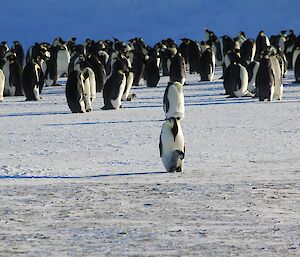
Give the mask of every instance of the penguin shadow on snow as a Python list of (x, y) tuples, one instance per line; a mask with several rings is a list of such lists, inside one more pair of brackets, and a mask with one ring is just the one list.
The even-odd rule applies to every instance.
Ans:
[(122, 124), (139, 123), (143, 123), (160, 122), (165, 120), (126, 120), (124, 121), (104, 121), (86, 122), (66, 123), (55, 123), (45, 125), (47, 126), (72, 126), (89, 125), (100, 125), (117, 124)]
[(0, 118), (9, 117), (20, 117), (33, 116), (56, 115), (65, 115), (70, 114), (70, 112), (64, 111), (57, 111), (52, 112), (28, 112), (16, 113), (4, 114), (0, 114)]

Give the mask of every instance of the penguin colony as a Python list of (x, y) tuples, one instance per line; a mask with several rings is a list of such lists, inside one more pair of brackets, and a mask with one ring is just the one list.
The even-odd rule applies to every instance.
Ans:
[(224, 94), (228, 97), (251, 97), (263, 101), (281, 100), (283, 96), (283, 85), (282, 80), (290, 68), (294, 71), (295, 83), (300, 83), (300, 36), (296, 36), (293, 30), (286, 30), (269, 37), (263, 31), (259, 32), (256, 38), (247, 38), (244, 32), (239, 32), (235, 38), (225, 35), (218, 37), (212, 30), (204, 29), (204, 40), (200, 42), (187, 38), (182, 38), (179, 45), (172, 39), (168, 38), (159, 42), (152, 47), (146, 44), (142, 38), (134, 38), (124, 42), (116, 38), (98, 41), (87, 39), (82, 43), (77, 43), (75, 37), (65, 41), (58, 37), (51, 43), (42, 42), (36, 43), (30, 47), (25, 56), (22, 44), (15, 40), (10, 48), (4, 40), (0, 44), (0, 102), (4, 101), (4, 97), (15, 96), (25, 96), (26, 101), (40, 101), (44, 86), (59, 86), (58, 80), (63, 77), (67, 78), (65, 92), (68, 106), (73, 113), (83, 113), (92, 111), (92, 106), (97, 96), (97, 92), (101, 92), (104, 102), (103, 110), (117, 110), (122, 108), (122, 101), (131, 101), (137, 96), (131, 93), (131, 88), (139, 86), (143, 80), (147, 87), (156, 87), (161, 76), (169, 76), (169, 81), (163, 97), (163, 107), (165, 114), (165, 120), (161, 129), (159, 148), (163, 164), (168, 172), (179, 172), (183, 171), (185, 147), (181, 123), (184, 117), (184, 98), (183, 89), (186, 82), (186, 73), (198, 73), (201, 81), (214, 81), (215, 66), (221, 66), (223, 70), (223, 78)]

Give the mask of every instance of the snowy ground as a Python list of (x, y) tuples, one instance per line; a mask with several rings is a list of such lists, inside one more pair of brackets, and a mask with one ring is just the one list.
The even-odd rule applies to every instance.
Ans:
[[(124, 103), (124, 108), (118, 111), (102, 111), (103, 101), (100, 93), (94, 104), (94, 110), (89, 114), (70, 114), (66, 101), (63, 87), (45, 88), (41, 102), (24, 102), (24, 97), (7, 97), (0, 105), (1, 150), (0, 155), (0, 256), (205, 256), (300, 256), (300, 84), (292, 84), (292, 73), (285, 81), (283, 102), (261, 103), (255, 98), (228, 99), (221, 95), (223, 91), (221, 79), (207, 84), (198, 82), (199, 76), (188, 75), (187, 81), (190, 85), (185, 86), (186, 116), (182, 124), (186, 142), (186, 157), (185, 172), (181, 174), (165, 173), (159, 156), (158, 143), (161, 126), (163, 122), (162, 97), (168, 78), (162, 78), (158, 87), (153, 89), (142, 86), (133, 90), (139, 97), (132, 102)], [(220, 78), (220, 70), (216, 76)]]

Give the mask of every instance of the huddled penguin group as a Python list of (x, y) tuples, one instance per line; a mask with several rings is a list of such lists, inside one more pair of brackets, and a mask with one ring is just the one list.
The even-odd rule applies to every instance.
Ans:
[(88, 38), (82, 43), (77, 43), (75, 36), (66, 42), (58, 36), (52, 43), (43, 42), (32, 45), (25, 54), (22, 45), (19, 41), (14, 41), (10, 48), (5, 40), (0, 43), (0, 103), (5, 97), (18, 96), (25, 96), (26, 101), (40, 101), (44, 86), (64, 86), (59, 84), (62, 78), (66, 78), (65, 93), (67, 105), (72, 113), (84, 113), (92, 111), (98, 92), (103, 98), (102, 110), (119, 110), (122, 106), (122, 102), (134, 100), (137, 96), (132, 92), (132, 87), (138, 87), (143, 83), (146, 87), (153, 88), (157, 87), (161, 76), (168, 76), (168, 81), (162, 99), (165, 120), (161, 128), (159, 144), (160, 156), (167, 172), (182, 172), (185, 158), (185, 144), (181, 123), (185, 116), (184, 95), (184, 87), (187, 83), (187, 74), (198, 74), (200, 82), (211, 82), (215, 80), (215, 70), (217, 65), (223, 68), (223, 78), (224, 93), (228, 98), (239, 97), (247, 97), (256, 98), (261, 101), (283, 100), (283, 79), (286, 75), (289, 68), (294, 71), (295, 83), (300, 83), (300, 36), (296, 36), (293, 30), (285, 30), (269, 38), (264, 31), (260, 31), (256, 38), (247, 38), (245, 32), (240, 31), (235, 38), (228, 35), (218, 37), (212, 30), (204, 29), (204, 40), (198, 41), (187, 38), (181, 38), (179, 44), (171, 38), (164, 39), (152, 46), (147, 45), (142, 38), (133, 38), (125, 42), (115, 38), (96, 41)]

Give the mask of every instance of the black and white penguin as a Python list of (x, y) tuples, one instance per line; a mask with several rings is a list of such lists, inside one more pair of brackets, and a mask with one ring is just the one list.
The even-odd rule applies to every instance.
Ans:
[(282, 100), (283, 92), (283, 88), (282, 73), (278, 56), (277, 57), (277, 53), (273, 52), (270, 56), (271, 64), (272, 71), (274, 76), (274, 92), (273, 99), (280, 100)]
[(178, 48), (178, 52), (181, 53), (181, 54), (184, 58), (186, 66), (189, 66), (189, 49), (190, 39), (186, 38), (182, 38), (181, 41), (182, 41)]
[(200, 61), (201, 53), (199, 45), (196, 41), (191, 40), (189, 44), (188, 52), (189, 66), (189, 73), (191, 74), (196, 73), (200, 73), (199, 63)]
[(13, 46), (11, 48), (12, 52), (14, 52), (16, 54), (17, 60), (23, 69), (24, 63), (24, 52), (22, 44), (18, 41), (14, 41), (13, 44)]
[(227, 95), (229, 95), (229, 97), (242, 97), (247, 96), (251, 97), (253, 96), (248, 90), (248, 73), (245, 67), (240, 64), (241, 63), (234, 62), (229, 65), (229, 66), (226, 70), (224, 76), (224, 80), (223, 82), (226, 96)]
[(37, 46), (36, 47), (31, 61), (25, 65), (23, 72), (22, 81), (24, 92), (26, 97), (26, 101), (36, 101), (41, 99), (40, 95), (42, 91), (44, 84), (45, 80), (43, 71), (42, 70), (43, 63), (46, 59), (50, 57), (50, 54), (47, 47), (45, 45), (41, 44)]
[(104, 110), (114, 109), (118, 110), (121, 106), (121, 99), (125, 89), (126, 83), (126, 66), (122, 60), (118, 57), (115, 62), (112, 69), (112, 73), (105, 83), (103, 91), (104, 105), (102, 108)]
[(58, 45), (57, 58), (57, 73), (58, 77), (66, 77), (68, 73), (68, 68), (70, 61), (70, 53), (68, 49), (66, 44), (60, 44)]
[(159, 55), (158, 54), (157, 48), (149, 48), (148, 50), (148, 54), (145, 58), (145, 63), (144, 78), (146, 82), (147, 87), (156, 87), (160, 79), (159, 67), (158, 62)]
[(86, 97), (84, 93), (84, 80), (86, 79), (83, 75), (81, 71), (77, 70), (73, 70), (69, 75), (66, 84), (66, 96), (68, 105), (72, 113), (82, 113), (86, 112), (85, 99)]
[(256, 91), (256, 78), (259, 66), (259, 62), (255, 61), (251, 61), (246, 67), (246, 68), (248, 72), (248, 91), (252, 93), (255, 93)]
[(5, 78), (4, 96), (22, 96), (24, 95), (23, 91), (22, 80), (22, 76), (23, 70), (19, 62), (18, 62), (16, 54), (9, 51), (6, 55), (6, 60), (7, 60), (3, 67), (3, 71), (6, 79)]
[(165, 90), (163, 100), (163, 108), (167, 119), (174, 117), (179, 119), (183, 119), (184, 117), (185, 112), (184, 99), (184, 95), (183, 84), (179, 82), (169, 82), (168, 85)]
[(254, 61), (254, 59), (256, 51), (256, 44), (254, 40), (250, 38), (250, 39), (245, 40), (242, 45), (241, 44), (240, 51), (241, 61), (244, 66), (246, 66), (252, 62)]
[(45, 85), (48, 86), (56, 86), (58, 85), (57, 80), (58, 80), (57, 67), (57, 58), (58, 46), (49, 46), (50, 57), (45, 60), (42, 67), (44, 73), (45, 79)]
[(298, 47), (294, 50), (293, 57), (293, 67), (295, 79), (295, 83), (300, 83), (300, 47)]
[(260, 60), (262, 53), (266, 50), (269, 45), (270, 47), (270, 41), (268, 37), (265, 33), (264, 31), (260, 31), (256, 39), (256, 47), (255, 60), (258, 61)]
[(88, 67), (90, 65), (85, 61), (81, 61), (78, 66), (77, 69), (70, 73), (67, 81), (66, 88), (66, 95), (68, 104), (70, 109), (73, 113), (84, 112), (88, 112), (92, 111), (92, 103), (96, 98), (96, 84), (95, 75), (92, 69)]
[(98, 92), (102, 92), (105, 83), (107, 79), (106, 71), (104, 65), (99, 61), (97, 57), (92, 54), (89, 54), (87, 57), (87, 61), (89, 64), (95, 75), (96, 83), (96, 91)]
[(3, 72), (0, 68), (0, 101), (1, 103), (4, 99), (4, 93), (5, 77)]
[(160, 136), (159, 148), (160, 152), (160, 156), (163, 164), (167, 172), (181, 172), (183, 171), (185, 152), (185, 147), (184, 138), (180, 122), (177, 118), (172, 117), (167, 119), (162, 126)]
[(126, 83), (124, 91), (122, 97), (122, 101), (130, 101), (136, 97), (136, 94), (131, 94), (130, 92), (133, 85), (134, 79), (134, 74), (131, 61), (130, 60), (131, 49), (129, 45), (126, 45), (122, 50), (122, 54), (119, 55), (126, 67), (126, 73), (125, 71), (126, 77)]
[(215, 55), (211, 48), (207, 45), (207, 47), (203, 48), (202, 54), (200, 58), (199, 67), (201, 81), (213, 81), (214, 77), (215, 65)]
[(182, 53), (177, 52), (171, 59), (170, 68), (170, 81), (171, 83), (175, 82), (179, 82), (183, 85), (185, 84), (186, 78), (186, 67), (184, 57), (180, 54)]
[(256, 86), (257, 90), (256, 91), (256, 95), (259, 99), (259, 101), (263, 101), (267, 99), (268, 101), (272, 101), (273, 99), (275, 82), (275, 78), (272, 69), (272, 63), (268, 53), (265, 52), (262, 58), (261, 58), (259, 67), (256, 78)]
[(42, 85), (40, 84), (44, 84), (41, 66), (36, 62), (33, 61), (25, 65), (23, 72), (22, 81), (24, 92), (26, 97), (26, 101), (36, 101), (41, 100), (40, 93)]

